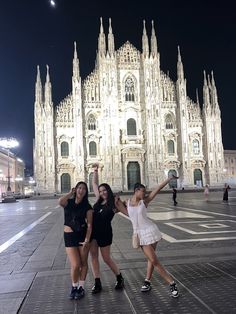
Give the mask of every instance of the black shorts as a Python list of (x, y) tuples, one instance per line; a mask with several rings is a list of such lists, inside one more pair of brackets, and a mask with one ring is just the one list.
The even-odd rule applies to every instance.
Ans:
[(105, 247), (112, 244), (112, 240), (113, 236), (112, 232), (102, 233), (94, 233), (96, 232), (92, 233), (91, 240), (95, 239), (96, 240), (99, 247)]
[(84, 242), (86, 234), (86, 232), (64, 232), (64, 237), (65, 247), (77, 247), (81, 246), (80, 242)]

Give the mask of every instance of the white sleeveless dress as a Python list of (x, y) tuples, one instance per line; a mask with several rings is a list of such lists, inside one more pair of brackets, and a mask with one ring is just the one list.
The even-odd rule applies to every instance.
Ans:
[(130, 205), (130, 200), (128, 200), (127, 204), (127, 208), (130, 219), (132, 223), (134, 233), (137, 233), (139, 237), (140, 241), (140, 245), (146, 245), (155, 243), (159, 241), (162, 237), (162, 235), (156, 224), (150, 220), (147, 216), (147, 209), (142, 199), (139, 203), (138, 206), (134, 206)]

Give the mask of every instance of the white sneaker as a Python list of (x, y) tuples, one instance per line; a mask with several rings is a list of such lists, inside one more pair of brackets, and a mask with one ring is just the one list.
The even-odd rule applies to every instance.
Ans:
[(144, 283), (141, 288), (141, 292), (146, 292), (151, 290), (151, 282), (147, 280), (145, 280)]
[(174, 284), (170, 284), (170, 289), (172, 297), (177, 298), (179, 295), (176, 283), (172, 283)]

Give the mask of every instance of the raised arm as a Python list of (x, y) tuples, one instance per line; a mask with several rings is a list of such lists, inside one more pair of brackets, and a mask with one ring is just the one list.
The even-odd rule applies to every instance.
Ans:
[(115, 199), (115, 206), (117, 210), (127, 216), (128, 216), (128, 212), (126, 206), (125, 207), (124, 202), (122, 202), (118, 194), (117, 196), (116, 194)]
[(75, 188), (72, 188), (71, 191), (60, 198), (59, 199), (59, 205), (63, 207), (66, 207), (68, 202), (68, 198), (69, 199), (73, 196), (75, 192)]
[(144, 200), (145, 204), (148, 205), (148, 203), (152, 201), (161, 189), (165, 187), (172, 179), (176, 179), (179, 178), (173, 175), (172, 175), (158, 185), (154, 190), (150, 193), (149, 194)]
[(99, 199), (98, 181), (98, 166), (96, 163), (93, 167), (94, 169), (92, 181), (93, 191), (95, 195), (97, 200)]

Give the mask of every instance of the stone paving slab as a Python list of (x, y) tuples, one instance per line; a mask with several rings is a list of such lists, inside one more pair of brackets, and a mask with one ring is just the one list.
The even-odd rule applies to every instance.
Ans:
[(42, 273), (36, 277), (30, 290), (19, 313), (24, 314), (35, 313), (39, 314), (56, 313), (112, 313), (116, 314), (121, 313), (182, 313), (234, 313), (236, 310), (236, 302), (232, 287), (235, 286), (236, 277), (232, 275), (236, 272), (235, 260), (226, 262), (185, 264), (168, 266), (167, 269), (177, 280), (180, 291), (180, 296), (177, 300), (170, 296), (169, 288), (155, 272), (152, 281), (152, 290), (146, 294), (139, 291), (145, 274), (145, 268), (128, 268), (122, 270), (125, 280), (125, 287), (124, 291), (118, 291), (114, 290), (115, 277), (110, 270), (102, 271), (102, 277), (103, 291), (99, 294), (93, 296), (90, 291), (93, 284), (93, 280), (91, 274), (89, 273), (86, 284), (86, 295), (84, 299), (77, 301), (71, 301), (67, 299), (70, 288), (69, 271), (61, 273), (59, 271)]

